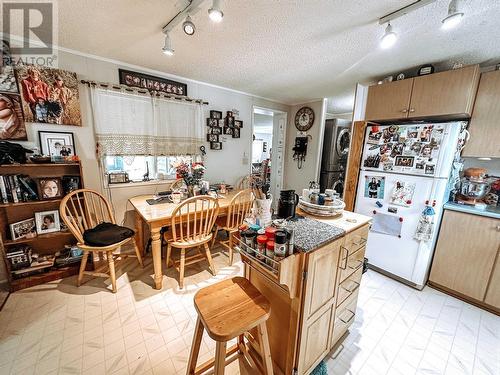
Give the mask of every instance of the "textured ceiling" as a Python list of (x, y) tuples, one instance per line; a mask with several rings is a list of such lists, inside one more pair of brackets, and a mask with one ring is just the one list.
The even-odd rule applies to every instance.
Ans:
[(175, 53), (173, 57), (164, 56), (161, 51), (163, 41), (162, 26), (185, 4), (185, 0), (60, 0), (59, 5), (59, 44), (64, 47), (247, 92), (289, 104), (299, 103), (322, 97), (330, 97), (328, 112), (344, 112), (352, 109), (355, 82), (365, 82), (428, 62), (496, 63), (500, 58), (500, 0), (462, 0), (466, 16), (460, 27), (444, 33), (440, 28), (441, 20), (447, 12), (448, 0), (440, 0), (392, 22), (394, 29), (399, 35), (398, 44), (389, 50), (380, 50), (378, 43), (384, 28), (378, 25), (378, 18), (414, 1), (411, 0), (223, 0), (225, 18), (221, 24), (214, 24), (209, 21), (207, 11), (212, 2), (208, 0), (193, 19), (198, 30), (193, 37), (186, 36), (178, 26), (171, 36)]

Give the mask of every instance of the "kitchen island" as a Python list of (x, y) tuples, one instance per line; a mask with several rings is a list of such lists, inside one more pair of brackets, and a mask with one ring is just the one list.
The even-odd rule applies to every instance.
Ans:
[[(272, 357), (276, 374), (309, 374), (331, 350), (339, 345), (354, 320), (357, 304), (358, 288), (360, 284), (366, 241), (368, 236), (370, 217), (346, 211), (336, 218), (316, 218), (299, 211), (306, 218), (298, 220), (294, 225), (296, 238), (294, 254), (286, 257), (273, 267), (268, 265), (255, 257), (240, 244), (236, 247), (245, 265), (245, 276), (271, 302), (271, 315), (267, 323)], [(258, 346), (250, 334), (248, 338), (251, 346)]]

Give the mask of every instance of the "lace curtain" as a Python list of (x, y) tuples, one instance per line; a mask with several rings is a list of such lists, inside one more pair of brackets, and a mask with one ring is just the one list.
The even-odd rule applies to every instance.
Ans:
[(183, 155), (194, 155), (199, 153), (199, 148), (204, 142), (203, 114), (201, 104), (178, 102), (147, 96), (98, 88), (91, 88), (91, 102), (93, 111), (95, 135), (100, 156), (124, 155), (164, 155), (168, 156)]

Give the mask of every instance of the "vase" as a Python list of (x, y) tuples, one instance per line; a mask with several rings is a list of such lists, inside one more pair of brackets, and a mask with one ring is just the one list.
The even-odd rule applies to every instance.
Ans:
[(271, 224), (272, 220), (271, 206), (272, 202), (272, 195), (271, 198), (267, 199), (255, 199), (256, 212), (256, 216), (257, 222), (261, 227), (265, 227)]
[(188, 185), (187, 188), (188, 194), (188, 198), (194, 197), (195, 195), (194, 190), (194, 186), (192, 185)]

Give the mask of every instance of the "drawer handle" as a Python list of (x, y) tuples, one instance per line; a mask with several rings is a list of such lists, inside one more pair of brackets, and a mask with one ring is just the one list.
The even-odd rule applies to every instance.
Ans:
[(407, 113), (408, 111), (408, 109), (404, 109), (403, 108), (402, 113)]
[(352, 294), (355, 291), (359, 288), (360, 285), (361, 284), (353, 280), (349, 280), (354, 284), (354, 287), (351, 289), (350, 289), (342, 284), (341, 287), (346, 291)]
[(338, 266), (343, 270), (346, 270), (347, 268), (348, 259), (349, 255), (349, 250), (346, 248), (342, 246), (341, 247), (341, 251), (345, 251), (346, 256), (345, 254), (344, 265), (342, 266), (343, 265)]
[(339, 319), (345, 324), (349, 324), (355, 316), (355, 313), (352, 311), (348, 309), (345, 310), (349, 312), (350, 314), (351, 312), (351, 315), (349, 319), (348, 320), (344, 320), (340, 315)]
[(357, 260), (356, 261), (358, 262), (357, 266), (354, 267), (349, 264), (349, 268), (354, 270), (358, 270), (361, 266), (363, 263), (363, 261)]
[(361, 246), (365, 244), (366, 244), (367, 240), (367, 239), (361, 237), (359, 241), (360, 242), (356, 242), (354, 241), (351, 243), (357, 246)]
[(415, 110), (414, 108), (410, 108), (410, 111), (408, 111), (412, 113), (416, 111)]

